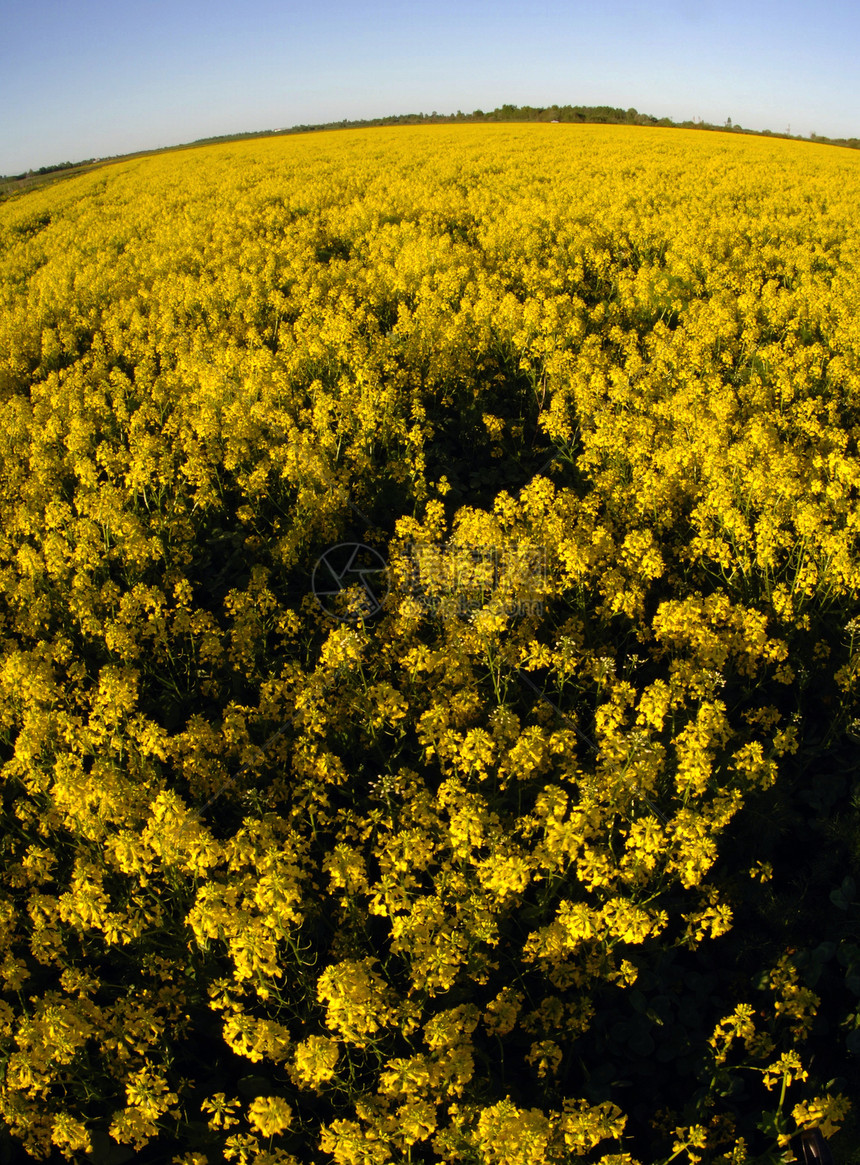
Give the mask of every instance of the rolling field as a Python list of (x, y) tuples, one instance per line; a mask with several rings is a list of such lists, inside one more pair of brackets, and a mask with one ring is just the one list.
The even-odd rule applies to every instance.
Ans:
[(795, 141), (670, 129), (512, 123), (345, 131), (236, 142), (114, 162), (0, 203), (0, 1161), (273, 1165), (768, 1163), (800, 1159), (803, 1130), (820, 1129), (838, 1165), (860, 1164), (860, 458), (860, 155)]

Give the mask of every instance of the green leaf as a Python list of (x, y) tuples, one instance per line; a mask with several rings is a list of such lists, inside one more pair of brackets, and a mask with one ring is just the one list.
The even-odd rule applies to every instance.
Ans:
[(98, 1130), (93, 1130), (91, 1134), (92, 1152), (86, 1156), (95, 1165), (124, 1165), (135, 1157), (135, 1152), (128, 1146), (117, 1144), (108, 1134)]
[(762, 1114), (761, 1120), (756, 1123), (756, 1127), (768, 1136), (776, 1136), (778, 1132), (775, 1114), (769, 1112)]
[(632, 1051), (642, 1058), (651, 1056), (656, 1047), (655, 1041), (648, 1033), (640, 1034), (631, 1039), (629, 1045)]
[(820, 964), (813, 963), (809, 970), (805, 971), (804, 976), (804, 980), (806, 984), (810, 989), (814, 989), (821, 976), (822, 968)]
[(845, 984), (851, 992), (860, 997), (860, 967), (856, 966), (850, 968), (846, 975)]
[(840, 964), (844, 967), (848, 968), (852, 967), (854, 963), (860, 963), (860, 948), (855, 944), (843, 940), (839, 945), (838, 953), (837, 957)]
[(827, 961), (833, 957), (837, 949), (837, 943), (830, 941), (825, 941), (818, 945), (812, 953), (812, 957), (815, 962), (822, 963)]
[(245, 1098), (249, 1100), (253, 1099), (259, 1096), (268, 1095), (273, 1086), (272, 1080), (268, 1077), (253, 1074), (241, 1078), (237, 1083), (237, 1088), (240, 1094)]

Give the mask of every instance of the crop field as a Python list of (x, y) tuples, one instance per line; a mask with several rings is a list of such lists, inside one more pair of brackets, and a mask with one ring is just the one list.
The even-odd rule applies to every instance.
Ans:
[(860, 411), (860, 155), (810, 143), (636, 126), (501, 124), (357, 130), (229, 143), (119, 161), (3, 201), (0, 217), (0, 1165), (36, 1160), (101, 1165), (567, 1165), (748, 1165), (803, 1160), (803, 1138), (823, 1138), (837, 1165), (860, 1163)]

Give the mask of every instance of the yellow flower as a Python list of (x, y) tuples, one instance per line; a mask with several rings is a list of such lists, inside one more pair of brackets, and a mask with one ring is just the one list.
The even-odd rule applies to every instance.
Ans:
[(792, 1110), (792, 1115), (799, 1128), (818, 1127), (826, 1140), (836, 1133), (853, 1106), (849, 1099), (840, 1094), (832, 1097), (829, 1093), (824, 1097), (816, 1097), (810, 1101), (804, 1101), (796, 1104)]
[(339, 1048), (336, 1040), (322, 1036), (312, 1036), (295, 1045), (290, 1072), (293, 1079), (300, 1085), (316, 1087), (334, 1078), (336, 1065), (339, 1058)]
[(531, 1064), (536, 1068), (539, 1078), (545, 1078), (547, 1074), (556, 1075), (563, 1056), (561, 1048), (552, 1040), (543, 1040), (532, 1044), (526, 1059)]
[(399, 1136), (407, 1146), (426, 1140), (432, 1135), (437, 1126), (436, 1105), (426, 1100), (413, 1098), (397, 1107), (396, 1111), (396, 1122)]
[(799, 1054), (794, 1050), (782, 1053), (778, 1061), (768, 1066), (764, 1071), (763, 1082), (767, 1089), (772, 1090), (777, 1083), (784, 1080), (786, 1086), (790, 1085), (796, 1080), (805, 1081), (808, 1077), (808, 1073), (803, 1069)]
[(488, 1108), (483, 1109), (478, 1120), (475, 1137), (475, 1141), (487, 1165), (543, 1165), (551, 1134), (550, 1122), (538, 1109), (520, 1110), (508, 1098)]
[(51, 1137), (53, 1144), (62, 1150), (67, 1150), (71, 1152), (81, 1151), (87, 1153), (92, 1153), (92, 1143), (90, 1135), (83, 1123), (75, 1118), (69, 1113), (62, 1113), (54, 1118)]
[(561, 1124), (565, 1145), (577, 1155), (583, 1155), (605, 1138), (611, 1137), (619, 1138), (623, 1132), (627, 1119), (618, 1106), (610, 1102), (602, 1102), (595, 1106), (589, 1106), (585, 1100), (565, 1099)]
[(224, 1092), (218, 1092), (203, 1101), (200, 1106), (204, 1112), (211, 1114), (208, 1124), (210, 1129), (228, 1129), (239, 1123), (236, 1114), (239, 1108), (239, 1101), (234, 1099), (228, 1100)]
[(292, 1110), (289, 1104), (280, 1097), (272, 1096), (268, 1097), (257, 1097), (248, 1107), (248, 1121), (255, 1130), (265, 1136), (275, 1135), (282, 1132), (290, 1126), (292, 1119)]
[(322, 1125), (319, 1148), (325, 1153), (330, 1153), (337, 1165), (387, 1165), (390, 1161), (390, 1151), (387, 1144), (371, 1131), (365, 1132), (357, 1122), (342, 1119), (332, 1121), (330, 1125)]
[(144, 1068), (131, 1075), (126, 1086), (126, 1092), (129, 1105), (137, 1108), (147, 1119), (155, 1119), (162, 1115), (178, 1098), (175, 1093), (170, 1092), (165, 1079), (154, 1071)]
[(343, 1039), (360, 1047), (365, 1047), (368, 1038), (392, 1021), (394, 1013), (387, 1000), (388, 991), (384, 982), (371, 968), (375, 960), (369, 956), (362, 960), (344, 960), (326, 969), (317, 981), (317, 997), (327, 1005), (326, 1024)]

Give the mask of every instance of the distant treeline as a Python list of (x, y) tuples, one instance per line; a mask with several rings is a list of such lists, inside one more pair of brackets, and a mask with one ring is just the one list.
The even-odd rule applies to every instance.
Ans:
[(557, 105), (538, 107), (505, 104), (489, 112), (477, 109), (470, 113), (439, 114), (436, 110), (431, 113), (410, 113), (363, 120), (351, 120), (314, 124), (304, 124), (272, 130), (199, 139), (189, 144), (196, 145), (282, 134), (394, 125), (441, 124), (459, 122), (498, 122), (502, 121), (618, 124), (698, 129), (724, 132), (728, 130), (740, 133), (805, 140), (860, 149), (860, 137), (831, 139), (811, 132), (808, 139), (786, 132), (746, 129), (728, 119), (722, 124), (713, 124), (696, 119), (679, 122), (667, 117), (658, 118), (631, 108), (625, 109), (607, 106)]
[[(460, 111), (451, 114), (429, 113), (409, 113), (370, 119), (344, 120), (315, 124), (304, 124), (262, 131), (254, 131), (196, 139), (185, 146), (163, 148), (140, 153), (157, 153), (176, 148), (289, 134), (341, 129), (399, 125), (438, 124), (469, 122), (546, 122), (616, 124), (699, 129), (805, 140), (851, 148), (860, 148), (860, 138), (831, 138), (813, 133), (806, 139), (799, 135), (767, 129), (759, 131), (741, 127), (729, 118), (722, 124), (712, 124), (699, 119), (676, 121), (668, 117), (658, 118), (638, 111), (634, 108), (623, 109), (607, 106), (555, 105), (544, 107), (520, 106), (505, 104), (489, 112), (477, 109), (468, 114)], [(15, 181), (74, 168), (100, 161), (113, 161), (134, 155), (119, 155), (108, 158), (92, 159), (81, 162), (65, 162), (6, 177), (0, 181)]]
[(19, 181), (40, 175), (45, 175), (69, 169), (73, 169), (85, 165), (91, 164), (102, 159), (91, 158), (86, 160), (77, 162), (72, 162), (68, 161), (47, 166), (43, 166), (35, 170), (29, 170), (20, 174), (3, 176), (3, 180), (11, 181)]
[[(775, 133), (773, 129), (746, 129), (734, 124), (729, 117), (721, 126), (702, 120), (675, 121), (670, 118), (656, 118), (633, 108), (625, 110), (612, 105), (501, 105), (490, 112), (475, 110), (468, 114), (460, 110), (455, 113), (397, 113), (385, 118), (373, 118), (360, 121), (324, 121), (318, 125), (285, 127), (281, 129), (267, 129), (260, 133), (228, 134), (218, 137), (202, 137), (188, 144), (195, 146), (224, 141), (239, 141), (248, 137), (265, 137), (280, 134), (295, 134), (312, 133), (324, 129), (358, 129), (370, 126), (399, 126), (442, 125), (454, 121), (570, 121), (581, 123), (588, 121), (604, 125), (627, 126), (666, 126), (678, 129), (709, 129), (771, 137), (789, 137), (797, 141), (805, 140), (801, 134)], [(860, 148), (860, 137), (826, 137), (810, 133), (809, 140), (833, 146), (845, 146), (855, 149)]]
[(478, 109), (470, 113), (440, 114), (435, 111), (430, 114), (411, 114), (397, 115), (359, 122), (344, 121), (325, 125), (296, 126), (284, 132), (302, 132), (340, 127), (433, 123), (519, 121), (552, 121), (585, 123), (670, 125), (675, 124), (668, 119), (659, 120), (646, 114), (640, 114), (634, 109), (625, 110), (607, 106), (563, 106), (535, 107), (506, 104), (489, 112)]

